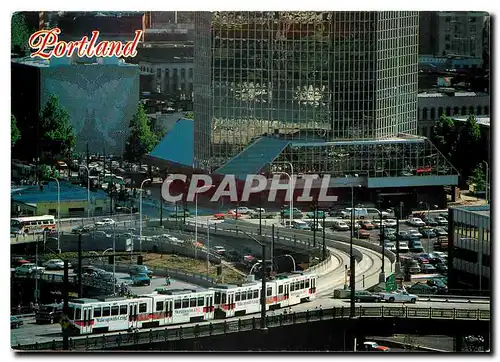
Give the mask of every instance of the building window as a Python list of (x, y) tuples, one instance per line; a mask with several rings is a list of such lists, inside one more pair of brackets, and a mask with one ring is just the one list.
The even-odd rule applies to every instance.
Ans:
[(474, 107), (470, 106), (472, 107), (469, 107), (469, 115), (473, 115), (474, 113)]
[(191, 78), (192, 80), (193, 76), (193, 68), (189, 68), (188, 71), (189, 78)]
[(477, 108), (477, 113), (475, 114), (480, 115), (482, 114), (481, 109), (481, 108), (479, 105)]
[(489, 115), (489, 108), (490, 107), (486, 106), (484, 108), (484, 113), (485, 115)]
[(68, 212), (71, 213), (82, 213), (84, 212), (84, 208), (68, 208)]
[(441, 117), (444, 113), (443, 109), (444, 108), (440, 107), (438, 109), (438, 117)]
[(461, 115), (465, 115), (464, 116), (467, 114), (467, 109), (464, 105), (461, 109)]
[(453, 112), (454, 117), (455, 115), (459, 115), (459, 107), (454, 107)]
[(476, 22), (476, 18), (475, 17), (471, 17), (469, 20), (469, 22), (474, 23)]
[(450, 23), (451, 19), (451, 17), (447, 16), (445, 19), (446, 24), (447, 23)]
[(430, 118), (431, 120), (435, 120), (436, 119), (436, 115), (435, 112), (436, 114), (435, 108), (431, 108), (430, 113)]
[(445, 35), (445, 41), (450, 41), (450, 35)]
[(423, 121), (427, 120), (428, 114), (428, 110), (427, 108), (423, 108), (422, 115), (422, 120), (425, 120)]
[(445, 50), (449, 50), (450, 48), (450, 43), (445, 43)]
[(159, 67), (157, 70), (157, 78), (161, 78), (161, 70)]
[(49, 209), (48, 212), (49, 215), (56, 215), (57, 211), (56, 209)]

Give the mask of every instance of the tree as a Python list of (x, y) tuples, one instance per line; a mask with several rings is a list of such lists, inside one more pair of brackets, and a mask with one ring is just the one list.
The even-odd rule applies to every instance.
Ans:
[(145, 112), (143, 105), (139, 103), (137, 110), (132, 119), (129, 126), (130, 128), (130, 134), (127, 141), (124, 158), (131, 162), (140, 162), (142, 156), (152, 151), (158, 142), (157, 135), (152, 131), (150, 122)]
[(31, 32), (27, 24), (24, 13), (17, 12), (12, 15), (11, 22), (11, 51), (20, 55), (24, 56), (28, 50), (29, 44), (29, 39)]
[(69, 114), (65, 108), (61, 106), (56, 96), (52, 95), (49, 98), (41, 112), (40, 117), (40, 130), (39, 132), (41, 140), (40, 145), (42, 156), (47, 161), (54, 161), (56, 157), (60, 157), (67, 158), (71, 153), (75, 143), (75, 138), (74, 131), (70, 123), (70, 118)]
[(11, 115), (11, 147), (14, 147), (17, 142), (21, 137), (21, 134), (17, 126), (17, 122), (15, 116), (13, 115)]
[(484, 170), (483, 163), (481, 163), (476, 166), (472, 172), (471, 176), (469, 176), (468, 181), (467, 183), (470, 185), (475, 184), (475, 191), (483, 191), (485, 190), (486, 182), (485, 172)]
[(184, 118), (187, 119), (193, 119), (194, 121), (194, 112), (187, 112), (185, 113), (184, 114)]

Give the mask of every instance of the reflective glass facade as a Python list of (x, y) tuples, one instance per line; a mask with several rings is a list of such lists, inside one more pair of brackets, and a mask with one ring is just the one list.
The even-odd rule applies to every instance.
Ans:
[[(396, 12), (200, 12), (195, 14), (195, 73), (194, 96), (195, 126), (195, 162), (198, 167), (214, 169), (221, 166), (259, 137), (265, 135), (293, 140), (306, 140), (328, 142), (336, 140), (377, 139), (394, 137), (401, 133), (417, 134), (418, 12)], [(302, 150), (312, 156), (316, 151)]]

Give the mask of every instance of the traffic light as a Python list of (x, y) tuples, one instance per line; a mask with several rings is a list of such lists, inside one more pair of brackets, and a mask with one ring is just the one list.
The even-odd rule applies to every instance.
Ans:
[(108, 259), (108, 263), (112, 265), (114, 264), (114, 256), (109, 256)]
[(220, 266), (217, 266), (217, 276), (220, 276), (222, 273), (222, 266), (218, 265)]
[(139, 255), (141, 256), (138, 256), (137, 260), (137, 264), (140, 265), (144, 264), (143, 263), (143, 256)]

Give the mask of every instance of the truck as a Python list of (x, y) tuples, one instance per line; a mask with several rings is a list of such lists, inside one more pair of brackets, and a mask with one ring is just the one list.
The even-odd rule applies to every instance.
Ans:
[(409, 293), (405, 290), (400, 289), (393, 292), (391, 292), (381, 293), (381, 299), (387, 302), (405, 302), (414, 303), (418, 300), (418, 296)]

